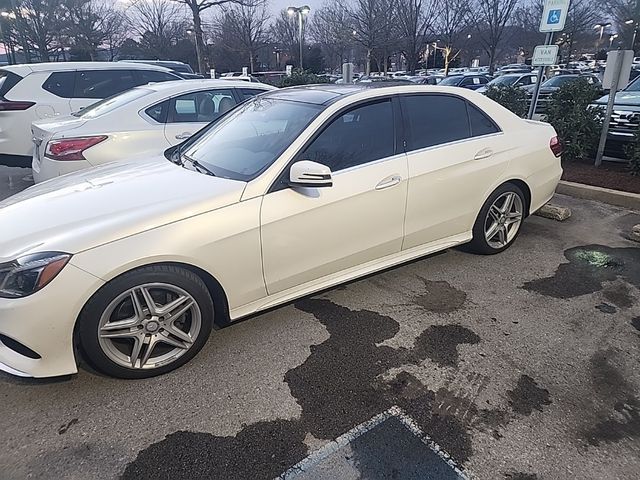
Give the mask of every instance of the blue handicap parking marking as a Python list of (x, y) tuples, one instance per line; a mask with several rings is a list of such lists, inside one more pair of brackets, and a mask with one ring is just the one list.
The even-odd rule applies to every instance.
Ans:
[(550, 10), (548, 14), (548, 18), (547, 23), (550, 24), (559, 24), (560, 22), (561, 12), (560, 8), (555, 10)]

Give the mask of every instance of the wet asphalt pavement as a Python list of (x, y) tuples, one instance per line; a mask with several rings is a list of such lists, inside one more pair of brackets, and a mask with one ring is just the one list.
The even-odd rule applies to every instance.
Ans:
[[(393, 269), (262, 314), (215, 332), (201, 353), (185, 367), (168, 375), (141, 381), (113, 380), (83, 368), (77, 376), (50, 380), (22, 380), (0, 373), (0, 479), (89, 479), (273, 479), (355, 427), (397, 406), (472, 479), (633, 479), (640, 469), (640, 248), (624, 236), (629, 227), (640, 222), (640, 213), (557, 195), (555, 203), (571, 207), (574, 215), (563, 224), (537, 217), (528, 219), (515, 246), (498, 256), (481, 257), (456, 249)], [(379, 451), (380, 444), (399, 435), (392, 458), (421, 450), (393, 424), (383, 424), (319, 464), (330, 475), (308, 474), (299, 478), (407, 478), (426, 465), (428, 452), (412, 459), (413, 471), (399, 462), (378, 465), (389, 450)], [(0, 168), (0, 198), (27, 185), (28, 170)]]

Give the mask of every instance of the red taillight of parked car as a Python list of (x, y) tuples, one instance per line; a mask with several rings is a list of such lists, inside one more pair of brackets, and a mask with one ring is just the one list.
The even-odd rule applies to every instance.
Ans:
[(87, 137), (63, 139), (49, 141), (46, 147), (45, 157), (55, 160), (62, 161), (71, 161), (86, 160), (83, 154), (84, 151), (93, 146), (107, 139), (107, 136), (94, 136), (92, 137)]
[(562, 154), (564, 149), (563, 150), (563, 146), (557, 135), (550, 140), (550, 148), (554, 155), (559, 158)]
[(0, 111), (22, 111), (26, 110), (35, 105), (35, 102), (23, 101), (12, 101), (4, 99), (0, 99)]

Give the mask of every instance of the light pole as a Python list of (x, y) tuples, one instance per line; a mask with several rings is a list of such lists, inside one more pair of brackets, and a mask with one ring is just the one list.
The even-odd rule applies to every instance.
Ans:
[(609, 49), (613, 48), (612, 47), (613, 42), (617, 37), (618, 39), (618, 34), (611, 34), (609, 38)]
[(638, 25), (636, 21), (633, 19), (629, 19), (624, 22), (627, 25), (633, 25), (633, 33), (631, 42), (630, 49), (634, 50), (637, 34), (638, 29)]
[[(194, 37), (194, 39), (196, 54), (198, 66), (199, 66), (200, 58), (200, 49), (198, 39), (194, 28), (188, 28), (186, 31), (187, 34), (195, 36)], [(198, 73), (202, 73), (204, 72), (200, 72)]]
[(302, 72), (303, 68), (303, 37), (304, 19), (304, 15), (307, 15), (310, 11), (310, 7), (306, 5), (299, 7), (293, 7), (291, 6), (287, 8), (287, 14), (292, 15), (297, 14), (298, 18), (299, 40), (299, 67)]
[(601, 23), (594, 25), (594, 29), (599, 29), (600, 31), (599, 36), (599, 40), (602, 41), (604, 30), (607, 27), (611, 26), (611, 23)]

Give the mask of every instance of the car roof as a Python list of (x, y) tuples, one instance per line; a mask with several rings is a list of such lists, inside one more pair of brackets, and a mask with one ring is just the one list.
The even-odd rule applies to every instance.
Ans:
[(459, 90), (468, 91), (457, 87), (444, 87), (420, 84), (412, 82), (404, 83), (389, 81), (388, 82), (347, 84), (324, 84), (289, 87), (272, 91), (264, 94), (263, 97), (268, 98), (279, 99), (327, 106), (340, 100), (347, 97), (368, 91), (380, 91), (380, 95), (401, 93), (405, 89), (407, 94), (426, 93), (455, 93), (460, 94)]
[(1, 69), (23, 75), (34, 72), (49, 71), (89, 70), (101, 70), (118, 69), (120, 70), (124, 68), (140, 70), (153, 70), (173, 73), (170, 69), (157, 65), (140, 63), (118, 62), (47, 62), (43, 63), (23, 64), (5, 66)]

